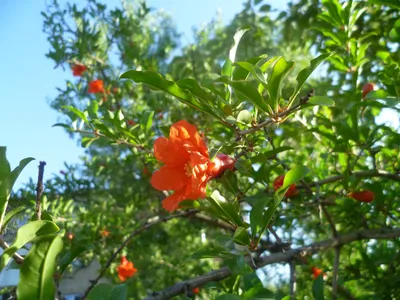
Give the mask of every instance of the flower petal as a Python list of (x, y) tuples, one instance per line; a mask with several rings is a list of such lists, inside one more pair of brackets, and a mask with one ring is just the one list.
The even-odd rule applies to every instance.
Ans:
[(196, 126), (193, 125), (184, 120), (182, 120), (175, 123), (171, 126), (170, 133), (170, 138), (173, 140), (177, 140), (186, 141), (190, 143), (189, 145), (186, 142), (185, 146), (192, 145), (194, 149), (192, 150), (201, 152), (203, 155), (208, 157), (208, 150), (204, 140), (200, 136), (197, 130)]
[(160, 169), (153, 173), (151, 180), (151, 185), (155, 188), (159, 190), (178, 190), (182, 189), (185, 184), (188, 180), (190, 178), (186, 176), (184, 166), (178, 167), (173, 167), (166, 165)]
[(154, 152), (155, 156), (158, 160), (163, 162), (168, 165), (184, 165), (189, 158), (189, 154), (185, 149), (182, 144), (175, 141), (172, 141), (164, 137), (159, 137), (154, 144)]
[(185, 200), (184, 195), (183, 196), (182, 192), (175, 192), (175, 193), (169, 196), (163, 200), (162, 204), (163, 208), (170, 212), (172, 212), (177, 209), (178, 209), (179, 203), (184, 200)]

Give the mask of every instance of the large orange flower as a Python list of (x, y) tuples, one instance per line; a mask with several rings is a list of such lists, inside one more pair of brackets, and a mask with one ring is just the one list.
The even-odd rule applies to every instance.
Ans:
[(169, 138), (161, 137), (156, 140), (154, 146), (154, 153), (156, 158), (165, 164), (152, 175), (151, 182), (152, 186), (159, 190), (172, 190), (174, 193), (163, 200), (163, 207), (170, 212), (175, 211), (178, 207), (180, 202), (187, 199), (195, 200), (206, 196), (206, 185), (210, 177), (208, 170), (210, 163), (208, 151), (205, 142), (200, 136), (195, 126), (190, 124), (185, 119), (171, 125)]
[(122, 282), (126, 281), (126, 280), (134, 275), (137, 271), (132, 262), (128, 261), (125, 256), (122, 256), (120, 265), (117, 268), (117, 270), (119, 278)]

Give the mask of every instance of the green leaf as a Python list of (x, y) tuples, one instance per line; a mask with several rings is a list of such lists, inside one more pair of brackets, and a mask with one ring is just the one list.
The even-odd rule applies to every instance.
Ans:
[(243, 222), (239, 214), (239, 207), (233, 203), (226, 201), (224, 197), (218, 192), (220, 191), (215, 190), (211, 195), (211, 196), (207, 198), (217, 214), (224, 217), (232, 223), (238, 226), (242, 226)]
[(119, 77), (122, 79), (130, 79), (136, 82), (145, 83), (157, 89), (164, 91), (173, 96), (183, 103), (188, 105), (191, 107), (216, 117), (219, 118), (219, 116), (217, 115), (208, 107), (196, 100), (191, 93), (179, 87), (175, 82), (167, 80), (163, 76), (158, 73), (150, 71), (139, 71), (131, 70), (124, 73)]
[[(78, 109), (74, 107), (70, 106), (63, 106), (63, 108), (68, 110), (84, 121), (87, 124), (89, 124), (89, 122), (87, 118), (86, 113), (82, 112)], [(74, 118), (73, 120), (75, 120)]]
[(63, 248), (63, 244), (61, 236), (57, 235), (51, 235), (49, 236), (43, 237), (36, 241), (25, 258), (24, 262), (20, 270), (20, 277), (17, 289), (17, 298), (20, 300), (30, 300), (34, 299), (47, 300), (54, 300), (55, 292), (55, 288), (53, 276), (56, 268), (56, 258)]
[(234, 242), (240, 245), (245, 245), (249, 246), (250, 244), (250, 239), (247, 231), (246, 228), (242, 227), (238, 227), (235, 232), (233, 238)]
[(324, 106), (334, 106), (335, 102), (330, 98), (326, 96), (314, 96), (310, 98), (307, 103), (310, 104)]
[(35, 238), (41, 236), (51, 234), (59, 231), (59, 227), (53, 222), (40, 220), (41, 221), (33, 221), (20, 227), (17, 234), (15, 241), (9, 248), (4, 251), (1, 257), (0, 264), (0, 271), (6, 266), (13, 255), (21, 248), (26, 244), (30, 242)]
[(226, 295), (221, 295), (214, 299), (217, 300), (241, 300), (243, 299), (239, 296), (234, 294), (224, 294)]
[(262, 225), (264, 209), (267, 203), (270, 198), (265, 195), (264, 197), (261, 197), (257, 199), (256, 200), (252, 207), (252, 209), (250, 212), (250, 221), (252, 236), (254, 238), (260, 230)]
[(87, 245), (77, 245), (67, 252), (61, 260), (60, 265), (59, 274), (61, 275), (72, 261), (81, 254), (85, 251), (89, 250), (91, 247)]
[(10, 165), (7, 159), (6, 154), (6, 147), (2, 146), (1, 148), (0, 146), (0, 187), (2, 184), (6, 179), (9, 175), (11, 171)]
[(308, 168), (302, 165), (300, 165), (293, 168), (285, 174), (283, 185), (275, 192), (275, 195), (278, 195), (278, 197), (283, 197), (289, 187), (294, 183), (295, 183), (305, 177), (310, 171)]
[(399, 0), (368, 0), (369, 3), (374, 4), (382, 5), (386, 5), (393, 8), (400, 9), (400, 5), (398, 1)]
[(237, 49), (241, 39), (243, 36), (250, 28), (244, 28), (237, 31), (236, 32), (233, 38), (234, 39), (234, 43), (232, 47), (229, 52), (229, 58), (231, 62), (235, 62), (236, 55)]
[(57, 123), (51, 126), (54, 127), (62, 127), (72, 131), (74, 130), (70, 125), (61, 123)]
[(268, 86), (265, 80), (264, 75), (260, 68), (248, 62), (238, 62), (233, 65), (238, 66), (239, 66), (246, 70), (256, 78), (263, 87), (267, 88)]
[(99, 106), (98, 102), (96, 100), (92, 100), (89, 105), (87, 109), (89, 116), (93, 119), (97, 119), (98, 117), (97, 115)]
[(396, 42), (400, 42), (400, 20), (397, 20), (394, 25), (394, 27), (390, 30), (389, 34), (389, 38), (393, 41)]
[[(239, 68), (235, 68), (233, 73), (232, 78), (234, 80), (246, 80), (248, 77), (250, 73), (249, 71), (240, 67)], [(250, 65), (255, 65), (259, 66), (260, 64), (263, 65), (268, 59), (267, 60), (267, 55), (262, 55), (260, 56), (251, 58), (245, 62), (252, 64)], [(260, 69), (262, 70), (261, 66)]]
[(232, 87), (236, 93), (250, 101), (262, 111), (266, 112), (270, 111), (268, 106), (264, 101), (263, 97), (261, 95), (257, 90), (250, 82), (244, 81), (234, 81), (230, 80), (226, 77), (222, 77), (217, 80), (217, 82), (222, 82)]
[(315, 300), (324, 300), (324, 283), (323, 276), (322, 274), (316, 278), (313, 282), (312, 289), (312, 293)]
[(290, 106), (297, 96), (304, 84), (308, 78), (315, 70), (318, 66), (328, 58), (334, 54), (333, 52), (328, 54), (323, 54), (315, 58), (310, 61), (310, 65), (299, 72), (297, 78), (296, 77), (297, 84), (289, 101), (289, 106)]
[(2, 232), (4, 229), (12, 218), (21, 212), (25, 210), (26, 210), (26, 206), (20, 206), (16, 208), (7, 213), (5, 216), (2, 227)]
[(89, 300), (126, 300), (127, 298), (128, 289), (126, 284), (117, 285), (113, 285), (108, 283), (102, 283), (97, 285), (91, 290), (86, 299)]
[(0, 179), (0, 229), (2, 228), (9, 198), (14, 184), (20, 174), (27, 164), (31, 162), (35, 158), (26, 158), (20, 161), (19, 165), (10, 172), (9, 173), (10, 168), (7, 160), (5, 155), (6, 147), (0, 147), (0, 168), (4, 170), (3, 172), (3, 176), (8, 172), (8, 176)]
[(268, 77), (268, 89), (272, 106), (274, 111), (277, 111), (277, 107), (281, 96), (282, 84), (285, 79), (294, 67), (294, 61), (286, 61), (285, 57), (280, 57), (274, 64), (270, 73)]

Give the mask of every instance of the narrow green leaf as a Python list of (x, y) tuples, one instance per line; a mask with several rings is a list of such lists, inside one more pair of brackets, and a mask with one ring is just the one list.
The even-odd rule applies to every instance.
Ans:
[(54, 127), (61, 127), (65, 128), (69, 130), (74, 130), (70, 125), (61, 123), (57, 123), (51, 126)]
[(231, 86), (237, 94), (238, 92), (239, 96), (241, 96), (250, 101), (262, 111), (267, 112), (269, 111), (269, 107), (268, 107), (260, 93), (257, 90), (250, 82), (244, 81), (232, 81), (225, 77), (222, 77), (217, 80), (217, 82), (222, 82), (227, 84)]
[(86, 245), (76, 245), (78, 246), (74, 247), (66, 253), (62, 259), (61, 258), (59, 273), (61, 275), (72, 261), (81, 254), (85, 251), (89, 250), (90, 248), (90, 246)]
[(238, 66), (246, 70), (255, 77), (263, 87), (267, 88), (268, 87), (264, 77), (264, 75), (260, 68), (259, 67), (248, 62), (238, 62), (233, 65)]
[(389, 38), (393, 41), (396, 42), (400, 42), (400, 20), (397, 20), (394, 25), (394, 27), (390, 30), (389, 34)]
[(324, 300), (324, 283), (323, 276), (321, 273), (313, 282), (312, 289), (312, 293), (315, 300)]
[(235, 207), (234, 204), (227, 201), (225, 199), (219, 192), (220, 191), (215, 190), (208, 199), (210, 203), (219, 214), (227, 219), (232, 223), (240, 227), (243, 223), (238, 211), (240, 207)]
[(56, 268), (56, 258), (63, 248), (63, 244), (61, 236), (57, 235), (51, 235), (49, 236), (43, 237), (36, 241), (25, 258), (24, 263), (20, 270), (20, 277), (17, 289), (17, 298), (20, 300), (30, 300), (34, 299), (47, 300), (54, 300), (55, 292), (55, 288), (53, 276)]
[(235, 232), (233, 238), (234, 242), (240, 245), (244, 245), (249, 246), (250, 244), (250, 239), (247, 231), (246, 228), (242, 227), (238, 227)]
[(299, 166), (296, 166), (286, 173), (283, 184), (275, 193), (278, 197), (283, 198), (283, 197), (287, 191), (288, 188), (294, 183), (295, 183), (305, 177), (310, 171), (308, 168), (302, 165), (297, 165)]
[(250, 28), (245, 28), (238, 30), (235, 34), (233, 38), (234, 39), (234, 43), (232, 47), (229, 52), (229, 58), (231, 62), (235, 62), (236, 55), (237, 49), (241, 39), (243, 36)]
[(334, 54), (333, 52), (328, 54), (323, 54), (311, 60), (309, 66), (300, 71), (296, 79), (297, 83), (297, 84), (289, 101), (290, 105), (294, 101), (304, 84), (308, 78), (321, 63)]
[(285, 57), (280, 57), (274, 64), (270, 73), (268, 77), (268, 88), (270, 99), (270, 105), (272, 105), (274, 111), (277, 111), (277, 107), (281, 96), (281, 91), (283, 86), (283, 82), (287, 76), (292, 70), (294, 67), (294, 61), (286, 61)]
[(4, 229), (12, 218), (21, 212), (25, 210), (26, 210), (26, 206), (20, 206), (12, 210), (5, 215), (2, 227), (2, 232)]
[(98, 284), (91, 290), (86, 299), (89, 300), (109, 300), (109, 296), (113, 288), (113, 285), (108, 283), (100, 283), (102, 284)]
[(11, 171), (10, 165), (7, 159), (6, 154), (6, 150), (7, 148), (3, 146), (1, 146), (0, 149), (0, 186), (2, 185), (2, 181), (3, 183), (9, 175)]
[(310, 98), (307, 103), (310, 104), (324, 106), (334, 106), (335, 102), (330, 98), (326, 96), (314, 96)]
[(214, 299), (217, 300), (241, 300), (243, 299), (239, 296), (234, 294), (223, 294), (225, 295), (221, 295)]
[(188, 105), (198, 110), (202, 111), (218, 118), (219, 118), (209, 107), (202, 104), (197, 100), (196, 100), (192, 94), (185, 90), (179, 87), (175, 82), (167, 80), (163, 76), (158, 73), (150, 71), (139, 71), (131, 70), (124, 73), (119, 77), (122, 79), (130, 79), (136, 82), (144, 83), (157, 89), (164, 91), (173, 96), (183, 103)]
[[(250, 73), (250, 72), (245, 69), (241, 68), (235, 68), (232, 77), (232, 79), (237, 81), (238, 80), (246, 80), (248, 77)], [(265, 63), (268, 59), (267, 60), (267, 55), (262, 55), (260, 56), (251, 58), (245, 62), (252, 64), (250, 65), (255, 65), (259, 66)]]
[(0, 271), (6, 266), (13, 255), (21, 248), (26, 244), (30, 242), (35, 238), (39, 236), (51, 234), (59, 231), (59, 227), (54, 223), (49, 221), (45, 221), (41, 220), (42, 221), (33, 221), (20, 227), (17, 233), (16, 238), (14, 242), (9, 248), (5, 250), (1, 256), (0, 265)]
[(68, 110), (84, 121), (87, 124), (89, 124), (89, 122), (88, 120), (85, 112), (82, 112), (78, 109), (74, 107), (70, 106), (63, 106), (63, 108)]

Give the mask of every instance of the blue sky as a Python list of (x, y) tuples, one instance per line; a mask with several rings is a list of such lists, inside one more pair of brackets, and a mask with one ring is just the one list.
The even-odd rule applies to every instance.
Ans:
[[(45, 0), (30, 1), (22, 0), (1, 0), (0, 19), (0, 63), (2, 67), (0, 74), (1, 89), (0, 100), (0, 146), (7, 146), (7, 155), (12, 167), (16, 167), (20, 160), (26, 157), (33, 157), (38, 160), (31, 163), (22, 174), (16, 185), (19, 186), (31, 177), (36, 181), (38, 161), (43, 160), (47, 162), (45, 177), (50, 177), (52, 173), (57, 173), (63, 169), (64, 162), (73, 163), (79, 162), (79, 158), (84, 152), (75, 141), (69, 138), (62, 128), (52, 127), (57, 121), (58, 113), (49, 107), (50, 100), (57, 95), (56, 88), (64, 86), (65, 80), (71, 78), (70, 70), (54, 69), (54, 63), (45, 57), (49, 47), (45, 35), (42, 31), (42, 17), (39, 13), (45, 9)], [(171, 14), (177, 25), (179, 31), (184, 33), (182, 44), (190, 40), (193, 25), (199, 27), (216, 16), (220, 10), (223, 22), (227, 24), (242, 7), (243, 0), (148, 0), (148, 5), (157, 9), (163, 9)], [(104, 2), (111, 6), (118, 4), (119, 0), (108, 0)], [(287, 1), (278, 1), (281, 5)], [(67, 0), (60, 0), (64, 4)], [(80, 0), (76, 3), (85, 3)]]

